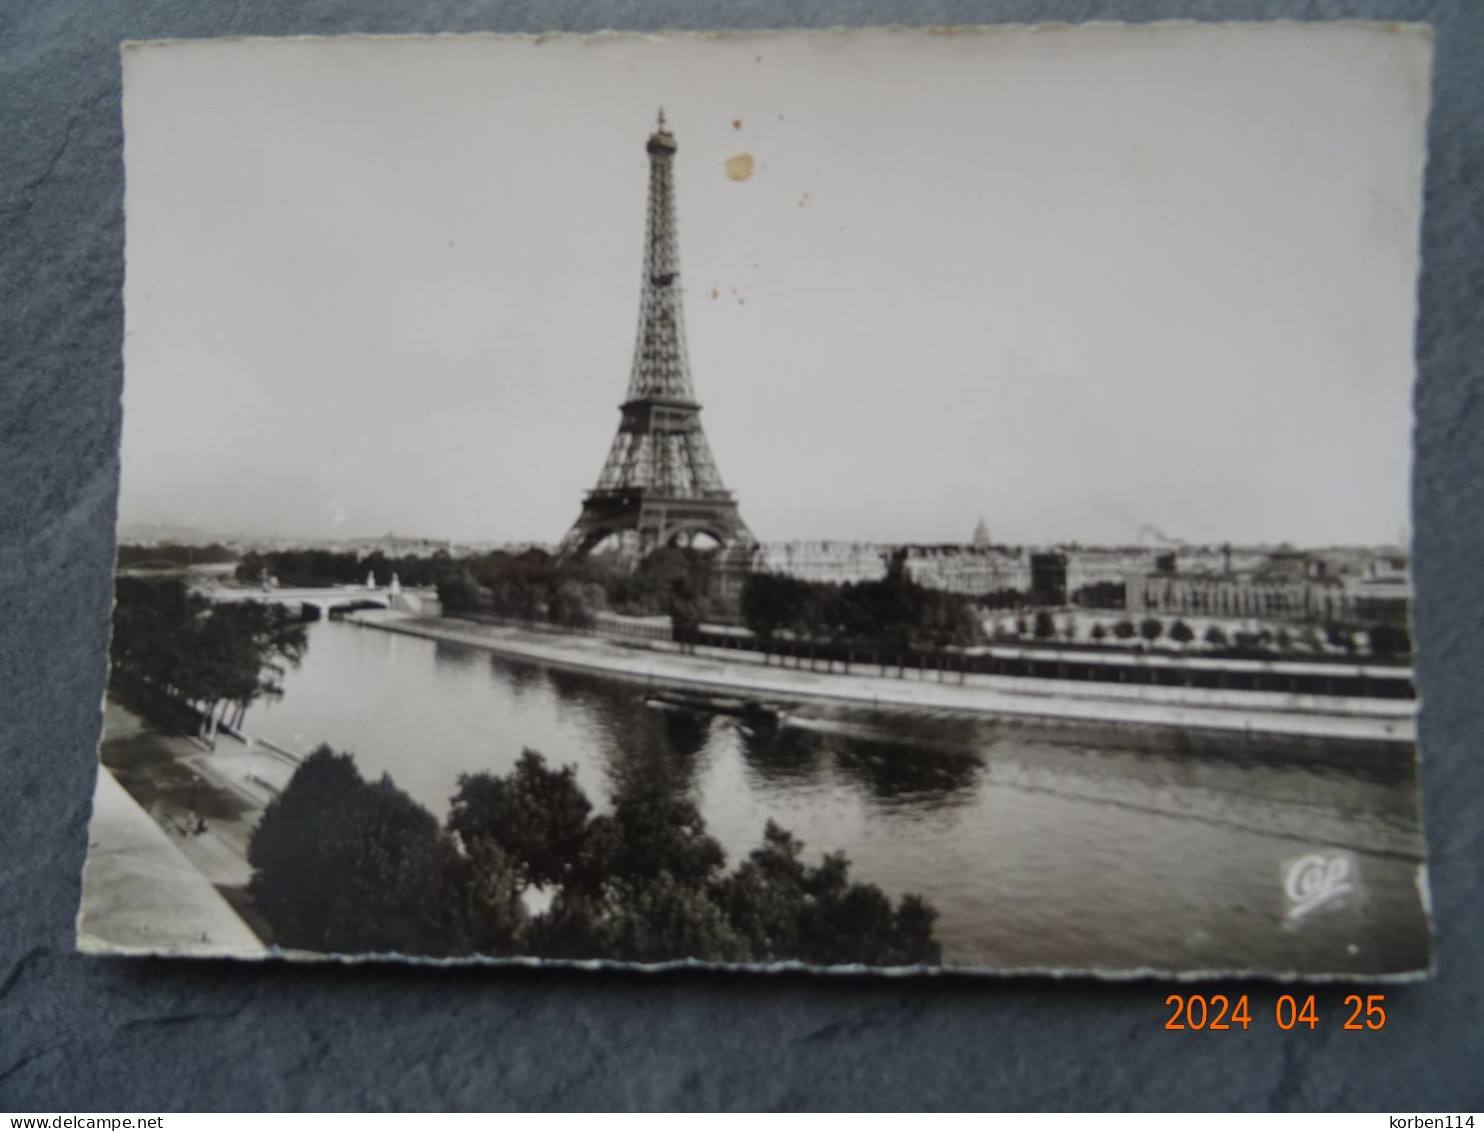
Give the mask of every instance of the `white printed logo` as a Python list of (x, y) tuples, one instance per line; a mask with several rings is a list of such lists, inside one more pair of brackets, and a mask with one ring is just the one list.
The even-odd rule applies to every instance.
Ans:
[(1350, 881), (1350, 860), (1344, 855), (1327, 856), (1322, 853), (1312, 853), (1294, 861), (1286, 868), (1285, 893), (1290, 905), (1286, 915), (1287, 921), (1295, 921), (1339, 897), (1352, 891), (1354, 886)]

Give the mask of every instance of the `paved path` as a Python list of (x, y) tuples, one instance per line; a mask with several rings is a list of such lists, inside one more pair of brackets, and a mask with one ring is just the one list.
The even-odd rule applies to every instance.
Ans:
[(89, 833), (89, 849), (83, 875), (83, 891), (77, 931), (79, 949), (87, 953), (262, 957), (267, 949), (181, 848), (185, 838), (176, 838), (160, 827), (118, 783), (107, 768), (100, 766)]

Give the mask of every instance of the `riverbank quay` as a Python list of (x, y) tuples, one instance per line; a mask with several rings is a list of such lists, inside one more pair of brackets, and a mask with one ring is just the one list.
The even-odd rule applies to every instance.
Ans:
[(93, 954), (147, 954), (198, 957), (264, 957), (267, 948), (222, 893), (182, 849), (186, 838), (171, 835), (123, 788), (106, 766), (100, 766), (95, 789), (77, 932), (79, 950)]
[[(105, 701), (105, 725), (100, 750), (100, 789), (108, 788), (104, 778), (148, 821), (165, 844), (252, 935), (253, 946), (262, 951), (261, 926), (245, 894), (253, 872), (246, 857), (251, 836), (266, 805), (284, 789), (297, 766), (296, 758), (269, 745), (222, 731), (213, 750), (198, 738), (161, 732), (114, 698)], [(92, 904), (86, 934), (101, 941), (100, 951), (216, 954), (197, 939), (180, 941), (184, 949), (156, 946), (138, 932), (159, 908), (150, 902), (169, 901), (178, 886), (170, 869), (154, 863), (140, 874), (160, 876), (160, 892), (150, 893), (131, 888), (150, 910), (140, 919), (137, 899)], [(145, 832), (135, 829), (126, 843), (146, 844)], [(120, 802), (111, 792), (105, 801), (115, 810)], [(219, 953), (241, 953), (236, 941)], [(84, 912), (89, 911), (85, 877)], [(203, 895), (187, 895), (180, 898), (205, 900)], [(106, 886), (120, 881), (106, 878), (99, 881)]]
[(472, 647), (554, 666), (609, 675), (645, 685), (727, 693), (785, 701), (816, 699), (880, 708), (898, 708), (1247, 733), (1394, 743), (1415, 743), (1415, 701), (1363, 699), (1267, 692), (1083, 683), (1022, 677), (916, 671), (884, 675), (820, 671), (767, 664), (762, 654), (701, 646), (686, 651), (669, 641), (567, 634), (439, 617), (423, 618), (394, 613), (357, 613), (345, 618), (358, 625)]

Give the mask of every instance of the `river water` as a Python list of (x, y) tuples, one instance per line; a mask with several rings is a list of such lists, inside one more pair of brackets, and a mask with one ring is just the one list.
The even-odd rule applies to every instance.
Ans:
[(770, 818), (804, 840), (807, 857), (844, 850), (855, 877), (891, 893), (920, 892), (936, 907), (945, 963), (1016, 969), (1381, 973), (1427, 966), (1429, 931), (1420, 884), (1416, 761), (1409, 746), (1199, 734), (1168, 728), (1139, 728), (814, 706), (774, 736), (750, 736), (731, 719), (645, 705), (641, 687), (623, 680), (558, 670), (477, 650), (330, 620), (310, 626), (308, 657), (286, 677), (284, 698), (251, 709), (246, 730), (303, 751), (323, 742), (353, 753), (367, 778), (383, 774), (442, 817), (462, 772), (508, 772), (527, 746), (556, 764), (574, 764), (587, 795), (603, 805), (621, 768), (642, 759), (687, 785), (733, 863), (757, 845)]

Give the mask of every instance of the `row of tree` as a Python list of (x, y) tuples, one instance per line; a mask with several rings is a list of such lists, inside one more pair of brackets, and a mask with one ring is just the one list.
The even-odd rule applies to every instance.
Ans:
[(770, 821), (760, 846), (733, 870), (690, 797), (660, 779), (632, 775), (619, 786), (611, 812), (596, 813), (570, 766), (551, 770), (539, 754), (527, 750), (511, 774), (462, 776), (445, 826), (385, 777), (373, 783), (362, 778), (351, 756), (322, 747), (304, 761), (285, 790), (266, 810), (250, 843), (252, 900), (284, 947), (335, 953), (395, 953), (441, 957), (478, 954), (657, 962), (691, 959), (718, 962), (800, 961), (812, 964), (920, 965), (939, 962), (934, 909), (920, 897), (906, 895), (894, 905), (876, 885), (851, 882), (844, 854), (826, 855), (818, 866), (805, 863), (802, 843)]
[(152, 545), (120, 544), (116, 552), (116, 563), (119, 569), (146, 568), (187, 567), (192, 565), (225, 564), (236, 559), (236, 552), (218, 543), (201, 546), (163, 542)]
[(202, 727), (214, 738), (217, 725), (235, 714), (238, 718), (256, 698), (281, 696), (281, 679), (287, 666), (298, 665), (307, 647), (306, 631), (296, 610), (257, 602), (214, 604), (191, 592), (179, 579), (151, 580), (121, 577), (116, 579), (110, 658), (112, 671), (117, 680), (162, 701), (187, 703), (198, 712)]
[(545, 621), (572, 628), (589, 628), (598, 614), (607, 611), (630, 615), (667, 615), (679, 629), (694, 627), (714, 611), (710, 600), (712, 560), (708, 553), (664, 546), (644, 557), (634, 569), (616, 556), (603, 555), (563, 562), (542, 551), (533, 549), (519, 554), (494, 553), (466, 562), (454, 575), (437, 584), (444, 611), (455, 613), (482, 612), (523, 621)]
[[(1288, 652), (1300, 643), (1310, 651), (1320, 651), (1324, 643), (1354, 653), (1359, 650), (1359, 635), (1364, 634), (1366, 646), (1372, 655), (1392, 659), (1406, 657), (1411, 651), (1411, 636), (1404, 626), (1388, 623), (1357, 625), (1333, 623), (1320, 628), (1311, 624), (1292, 632), (1283, 626), (1276, 630), (1238, 631), (1229, 634), (1218, 625), (1209, 625), (1201, 639), (1212, 649), (1229, 651), (1242, 655), (1262, 654), (1269, 651)], [(1196, 639), (1195, 630), (1178, 618), (1167, 626), (1160, 618), (1148, 617), (1136, 623), (1129, 619), (1118, 620), (1109, 629), (1100, 623), (1094, 624), (1088, 633), (1093, 643), (1101, 643), (1111, 637), (1120, 642), (1129, 642), (1138, 637), (1151, 646), (1163, 637), (1182, 647)], [(1038, 640), (1051, 641), (1061, 637), (1070, 640), (1075, 638), (1075, 625), (1069, 620), (1059, 629), (1051, 612), (1040, 611), (1028, 622), (1024, 617), (1016, 618), (1015, 636), (1033, 635)]]
[(882, 580), (840, 584), (813, 583), (777, 574), (752, 574), (744, 583), (741, 594), (742, 623), (766, 644), (781, 636), (864, 646), (908, 650), (971, 646), (984, 641), (982, 618), (974, 602), (966, 597), (924, 587), (895, 570)]
[(281, 585), (299, 588), (323, 587), (363, 583), (370, 575), (378, 585), (387, 586), (395, 573), (402, 584), (412, 586), (433, 586), (458, 574), (469, 559), (456, 559), (443, 550), (430, 555), (389, 556), (379, 550), (363, 555), (355, 552), (305, 549), (262, 552), (250, 551), (241, 557), (235, 571), (236, 579), (245, 584), (261, 584), (274, 577)]

